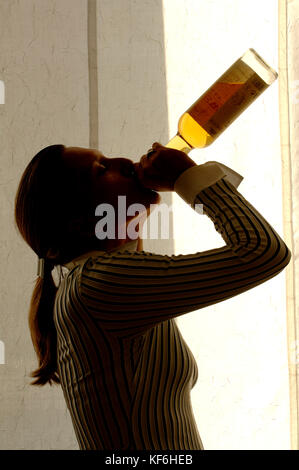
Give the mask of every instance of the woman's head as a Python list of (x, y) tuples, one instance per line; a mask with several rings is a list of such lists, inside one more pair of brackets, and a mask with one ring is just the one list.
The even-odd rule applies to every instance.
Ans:
[(103, 203), (113, 205), (117, 216), (118, 195), (126, 196), (126, 206), (136, 203), (141, 204), (147, 208), (160, 201), (159, 193), (143, 187), (136, 176), (134, 163), (129, 158), (109, 158), (105, 156), (98, 150), (78, 147), (66, 147), (62, 145), (52, 145), (41, 150), (30, 162), (23, 173), (16, 196), (15, 215), (17, 226), (24, 239), (38, 256), (52, 259), (54, 264), (62, 264), (79, 255), (85, 250), (105, 247), (105, 241), (96, 239), (95, 228), (96, 223), (95, 210), (98, 204)]

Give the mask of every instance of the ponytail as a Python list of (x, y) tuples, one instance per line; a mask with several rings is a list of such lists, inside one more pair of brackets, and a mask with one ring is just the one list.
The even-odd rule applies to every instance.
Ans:
[(29, 312), (29, 325), (32, 341), (38, 360), (39, 367), (29, 375), (37, 379), (30, 384), (33, 385), (45, 385), (48, 381), (51, 386), (52, 382), (59, 384), (60, 382), (57, 367), (57, 335), (53, 317), (54, 304), (57, 288), (55, 284), (51, 272), (53, 267), (46, 259), (44, 277), (38, 277), (32, 294)]

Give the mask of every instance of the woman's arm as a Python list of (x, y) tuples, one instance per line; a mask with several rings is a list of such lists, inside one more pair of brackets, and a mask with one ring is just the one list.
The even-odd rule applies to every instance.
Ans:
[[(240, 294), (274, 277), (286, 267), (292, 256), (287, 246), (271, 226), (262, 216), (238, 191), (229, 180), (230, 179), (219, 172), (215, 182), (211, 179), (208, 188), (200, 180), (201, 166), (203, 175), (208, 165), (204, 164), (188, 169), (177, 181), (176, 187), (180, 195), (193, 206), (202, 203), (204, 212), (212, 221), (225, 242), (223, 247), (193, 254), (168, 256), (145, 252), (106, 253), (85, 263), (81, 272), (80, 287), (82, 302), (87, 310), (107, 333), (124, 338), (140, 335), (159, 323), (186, 313), (212, 305)], [(200, 189), (195, 198), (194, 192), (197, 185)]]

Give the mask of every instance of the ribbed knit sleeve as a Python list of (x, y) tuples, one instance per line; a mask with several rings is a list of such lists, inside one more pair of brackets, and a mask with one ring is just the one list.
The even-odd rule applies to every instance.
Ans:
[[(122, 252), (104, 253), (98, 257), (89, 259), (83, 266), (80, 279), (80, 295), (84, 306), (105, 332), (123, 338), (127, 338), (140, 335), (159, 323), (186, 313), (218, 303), (247, 291), (279, 274), (287, 265), (291, 258), (290, 250), (274, 229), (231, 183), (224, 175), (210, 186), (200, 190), (191, 204), (203, 204), (203, 212), (213, 223), (216, 230), (222, 237), (225, 243), (223, 247), (185, 255), (163, 255), (146, 252)], [(200, 235), (194, 233), (195, 238)]]

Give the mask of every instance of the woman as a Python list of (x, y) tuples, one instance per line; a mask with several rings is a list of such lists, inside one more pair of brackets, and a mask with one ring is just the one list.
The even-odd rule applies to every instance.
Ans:
[[(44, 270), (37, 279), (30, 306), (29, 323), (33, 342), (40, 365), (33, 375), (36, 385), (61, 383), (80, 449), (129, 450), (167, 450), (202, 450), (203, 446), (192, 412), (190, 392), (197, 379), (196, 363), (175, 322), (175, 317), (225, 300), (248, 290), (274, 277), (286, 267), (292, 257), (289, 249), (273, 228), (236, 189), (244, 177), (216, 161), (198, 165), (184, 153), (155, 143), (150, 151), (137, 164), (126, 158), (108, 158), (97, 150), (62, 146), (50, 146), (40, 151), (28, 165), (22, 177), (16, 197), (15, 216), (17, 225), (24, 239), (39, 257), (44, 259)], [(204, 213), (209, 217), (225, 242), (224, 247), (186, 255), (161, 255), (142, 251), (141, 242), (129, 236), (102, 239), (95, 229), (98, 220), (95, 209), (101, 203), (109, 204), (118, 213), (118, 195), (126, 196), (126, 205), (138, 203), (143, 205), (147, 216), (160, 199), (159, 191), (176, 191), (189, 205), (202, 204)], [(51, 275), (53, 267), (65, 265), (69, 271), (56, 288)], [(122, 229), (134, 220), (131, 216), (124, 219), (118, 217), (117, 224)]]

